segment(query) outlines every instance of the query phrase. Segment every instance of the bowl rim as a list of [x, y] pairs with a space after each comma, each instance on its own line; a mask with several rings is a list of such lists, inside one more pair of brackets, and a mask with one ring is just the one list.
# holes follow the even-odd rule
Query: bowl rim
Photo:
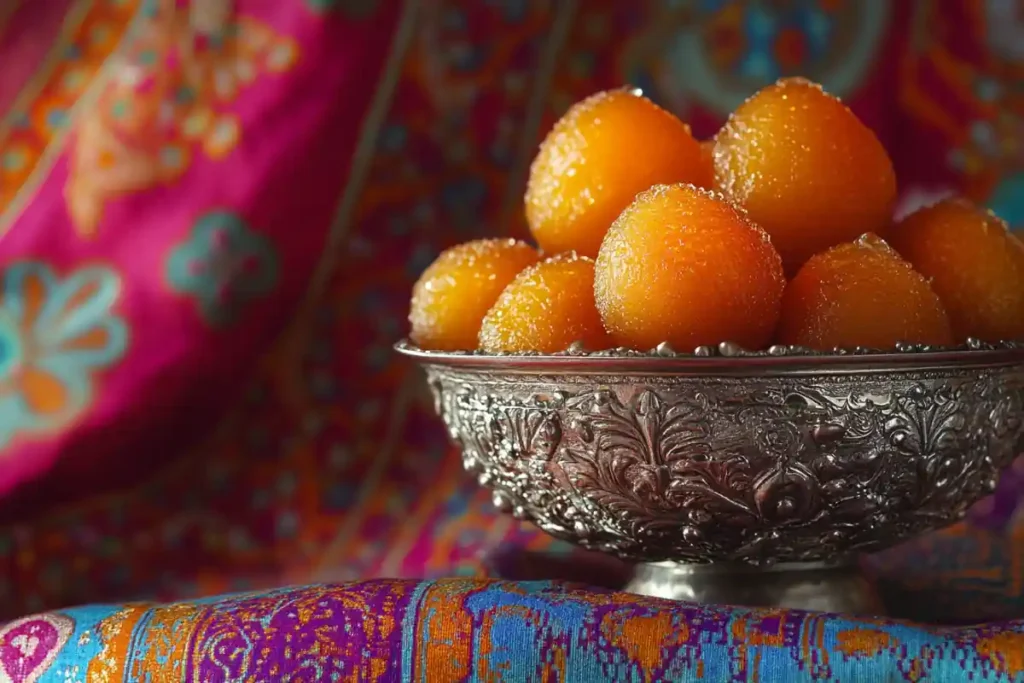
[[501, 371], [525, 373], [550, 372], [558, 374], [698, 374], [703, 375], [788, 374], [826, 372], [879, 373], [890, 371], [915, 371], [1024, 366], [1024, 344], [1016, 342], [983, 343], [973, 339], [957, 347], [933, 347], [918, 345], [901, 345], [895, 350], [852, 349], [824, 352], [798, 347], [775, 346], [765, 351], [750, 352], [726, 342], [715, 347], [700, 347], [689, 353], [676, 352], [665, 345], [643, 352], [630, 349], [614, 349], [589, 353], [578, 348], [555, 354], [528, 353], [524, 354], [490, 353], [479, 351], [436, 351], [421, 349], [406, 338], [393, 345], [396, 352], [425, 366], [471, 371]]

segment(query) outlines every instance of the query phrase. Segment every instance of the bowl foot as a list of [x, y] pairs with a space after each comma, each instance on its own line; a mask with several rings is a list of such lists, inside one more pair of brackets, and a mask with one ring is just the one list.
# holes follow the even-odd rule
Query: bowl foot
[[637, 565], [633, 578], [624, 588], [626, 592], [655, 597], [709, 604], [728, 604], [754, 607], [783, 608], [868, 615], [882, 613], [875, 593], [870, 584], [861, 574], [855, 563], [832, 565], [821, 563], [779, 564], [768, 568], [717, 564], [707, 565], [692, 565], [664, 562]]

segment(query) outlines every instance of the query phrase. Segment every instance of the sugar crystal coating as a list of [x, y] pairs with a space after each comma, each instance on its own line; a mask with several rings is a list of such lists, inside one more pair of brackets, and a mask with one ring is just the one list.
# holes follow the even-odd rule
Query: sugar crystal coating
[[602, 240], [613, 221], [638, 193], [658, 183], [686, 182], [710, 187], [713, 172], [702, 162], [700, 144], [693, 138], [687, 125], [634, 90], [621, 89], [598, 93], [574, 105], [556, 124], [543, 142], [531, 167], [525, 199], [525, 211], [532, 234], [544, 251], [553, 254], [573, 250], [584, 256], [596, 257]]
[[687, 185], [658, 186], [640, 194], [615, 222], [605, 240], [596, 263], [595, 286], [598, 309], [615, 344], [646, 350], [666, 341], [678, 350], [730, 341], [754, 350], [768, 344], [775, 328], [785, 282], [780, 259], [765, 232], [746, 219], [742, 212], [712, 192]]
[[896, 195], [895, 175], [888, 155], [876, 136], [842, 102], [805, 79], [785, 79], [760, 91], [739, 106], [716, 136], [714, 158], [716, 187], [747, 210], [751, 219], [769, 232], [789, 274], [793, 274], [812, 255], [868, 232], [882, 234], [890, 221]]
[[479, 334], [480, 349], [490, 352], [527, 352], [553, 353], [566, 350], [573, 342], [581, 342], [584, 348], [591, 351], [608, 348], [609, 342], [594, 301], [594, 260], [570, 252], [558, 255], [524, 270], [506, 288], [485, 317]]
[[943, 302], [949, 315], [955, 338], [959, 341], [972, 337], [988, 341], [1024, 339], [1024, 245], [1008, 231], [1005, 223], [993, 214], [963, 199], [949, 199], [919, 210], [902, 219], [891, 231], [890, 240], [894, 248], [931, 282], [932, 286]]
[[926, 279], [879, 237], [869, 234], [855, 241], [839, 245], [809, 259], [786, 287], [777, 339], [780, 343], [803, 346], [819, 350], [860, 347], [890, 349], [900, 342], [947, 346], [953, 339], [948, 318], [940, 300]]
[[538, 252], [526, 243], [510, 239], [483, 239], [460, 244], [445, 251], [429, 266], [414, 286], [409, 317], [412, 341], [424, 349], [450, 351], [475, 349], [482, 320], [503, 290], [522, 270], [536, 263], [539, 259]]

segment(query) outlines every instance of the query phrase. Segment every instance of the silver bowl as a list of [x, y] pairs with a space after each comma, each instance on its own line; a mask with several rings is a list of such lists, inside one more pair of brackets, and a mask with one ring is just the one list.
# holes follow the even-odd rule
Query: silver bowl
[[971, 504], [994, 489], [1000, 473], [1024, 446], [1024, 347], [1011, 343], [988, 345], [972, 341], [953, 350], [904, 345], [891, 352], [856, 351], [821, 353], [785, 346], [751, 354], [728, 344], [680, 355], [664, 345], [646, 354], [622, 349], [588, 354], [577, 348], [556, 355], [502, 355], [426, 352], [403, 342], [395, 348], [423, 365], [441, 417], [463, 452], [464, 466], [492, 491], [495, 505], [563, 540], [641, 563], [628, 590], [665, 597], [854, 611], [872, 611], [873, 600], [850, 567], [857, 554], [878, 550], [961, 519]]

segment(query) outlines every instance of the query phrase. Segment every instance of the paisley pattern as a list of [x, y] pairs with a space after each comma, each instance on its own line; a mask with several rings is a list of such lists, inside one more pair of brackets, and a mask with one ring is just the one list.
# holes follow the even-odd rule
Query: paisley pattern
[[[722, 607], [706, 608], [548, 582], [507, 582], [455, 579], [434, 582], [374, 581], [352, 584], [318, 585], [163, 606], [85, 607], [14, 624], [0, 640], [0, 663], [11, 649], [25, 673], [0, 680], [37, 683], [135, 680], [199, 682], [242, 681], [548, 681], [592, 683], [628, 681], [789, 681], [793, 682], [985, 680], [994, 683], [1014, 681], [1024, 675], [1024, 622], [1007, 622], [957, 629], [916, 626], [881, 618], [847, 618], [815, 614]], [[38, 625], [74, 624], [77, 649], [70, 647], [48, 661], [42, 655], [56, 638]]]
[[19, 262], [7, 266], [2, 272], [3, 293], [0, 302], [0, 453], [17, 435], [36, 436], [59, 429], [78, 417], [87, 409], [95, 392], [97, 375], [114, 364], [124, 355], [128, 341], [128, 327], [115, 310], [121, 287], [120, 276], [106, 267], [85, 267], [61, 278], [49, 265], [38, 262]]
[[[174, 458], [181, 446], [211, 430], [233, 393], [299, 305], [322, 253], [336, 202], [359, 131], [397, 15], [397, 4], [376, 5], [357, 19], [334, 12], [316, 14], [301, 0], [273, 3], [248, 0], [57, 0], [53, 3], [23, 3], [0, 35], [0, 60], [35, 57], [38, 75], [0, 88], [0, 103], [13, 107], [0, 115], [0, 158], [9, 151], [6, 121], [31, 103], [47, 74], [67, 71], [81, 60], [79, 24], [99, 11], [126, 18], [89, 24], [89, 38], [110, 47], [100, 69], [77, 71], [87, 82], [61, 94], [60, 121], [37, 156], [18, 153], [0, 164], [31, 164], [30, 174], [0, 178], [0, 188], [13, 198], [0, 219], [0, 265], [37, 261], [48, 264], [57, 278], [103, 266], [118, 274], [117, 314], [132, 348], [115, 362], [99, 356], [81, 362], [108, 364], [76, 371], [70, 350], [19, 345], [13, 330], [19, 321], [7, 315], [2, 332], [8, 351], [29, 354], [15, 365], [47, 373], [15, 371], [1, 396], [12, 409], [0, 412], [0, 496], [19, 486], [19, 495], [66, 501], [134, 482]], [[24, 487], [45, 471], [58, 491]], [[26, 52], [26, 41], [38, 38], [51, 49]], [[9, 510], [36, 509], [24, 497]], [[125, 449], [148, 454], [146, 458], [124, 458]], [[152, 442], [152, 429], [164, 435]]]
[[[36, 37], [48, 30], [57, 32], [55, 39], [18, 41], [0, 47], [4, 66], [4, 84], [0, 88], [0, 228], [8, 224], [14, 209], [24, 208], [16, 200], [24, 186], [31, 186], [33, 176], [51, 145], [61, 144], [70, 126], [79, 100], [87, 95], [104, 65], [119, 45], [120, 37], [136, 14], [141, 0], [100, 0], [96, 2], [77, 1], [61, 2], [46, 12], [31, 3], [5, 3], [0, 10], [0, 20], [10, 8], [6, 26], [0, 26], [0, 38], [16, 36], [23, 32]], [[62, 15], [57, 9], [66, 10], [66, 15]]]
[[49, 614], [17, 620], [0, 627], [0, 683], [35, 683], [44, 680], [44, 675], [53, 671], [55, 661], [67, 643], [74, 628], [74, 619], [62, 614]]
[[151, 3], [137, 25], [122, 67], [93, 106], [80, 118], [66, 191], [68, 208], [77, 231], [86, 238], [97, 232], [106, 203], [117, 197], [174, 182], [187, 171], [195, 154], [201, 153], [214, 160], [222, 160], [237, 147], [242, 133], [239, 118], [230, 108], [245, 90], [265, 75], [288, 71], [298, 59], [298, 46], [257, 20], [233, 15], [224, 0], [208, 0], [189, 13], [176, 10], [173, 3]]
[[[618, 584], [622, 565], [574, 550], [494, 509], [490, 494], [463, 475], [418, 375], [393, 358], [390, 345], [403, 334], [410, 282], [442, 247], [484, 234], [522, 233], [521, 192], [532, 152], [544, 129], [568, 104], [598, 89], [634, 80], [709, 136], [722, 124], [720, 111], [767, 74], [800, 70], [847, 94], [851, 105], [889, 143], [905, 186], [923, 194], [963, 188], [1014, 217], [1013, 96], [994, 100], [1003, 82], [1017, 82], [1011, 41], [984, 28], [998, 2], [820, 2], [758, 3], [762, 15], [736, 14], [736, 2], [58, 0], [20, 3], [34, 10], [40, 45], [24, 78], [0, 79], [0, 263], [44, 262], [58, 282], [104, 263], [121, 278], [113, 312], [124, 320], [131, 351], [108, 367], [94, 369], [90, 404], [76, 418], [3, 451], [0, 487], [0, 612], [6, 618], [86, 601], [173, 598], [374, 576], [417, 578], [493, 573], [513, 578], [581, 578], [593, 584]], [[626, 613], [606, 620], [608, 594], [567, 589], [563, 584], [367, 583], [149, 608], [89, 608], [73, 612], [79, 661], [57, 661], [45, 675], [57, 680], [116, 680], [129, 660], [135, 679], [224, 680], [243, 669], [273, 676], [296, 664], [311, 679], [319, 663], [226, 659], [228, 646], [277, 643], [360, 663], [382, 681], [396, 671], [430, 681], [497, 673], [522, 681], [543, 668], [589, 679], [817, 671], [844, 678], [1016, 676], [1019, 627], [1014, 622], [953, 631], [800, 615], [650, 605], [618, 596]], [[1018, 519], [1023, 479], [1011, 473], [968, 522], [869, 560], [890, 616], [918, 620], [1008, 620], [1024, 614]], [[219, 211], [232, 247], [219, 255], [264, 253], [256, 234], [274, 246], [275, 285], [254, 284], [236, 259], [215, 257], [196, 222]], [[0, 36], [0, 62], [25, 42], [27, 15], [15, 13]], [[700, 58], [709, 75], [691, 80], [682, 57], [689, 44], [724, 46]], [[696, 40], [688, 15], [730, 40]], [[775, 511], [805, 504], [771, 490]], [[95, 31], [80, 28], [96, 11], [112, 19]], [[990, 173], [976, 159], [1001, 158]]]

